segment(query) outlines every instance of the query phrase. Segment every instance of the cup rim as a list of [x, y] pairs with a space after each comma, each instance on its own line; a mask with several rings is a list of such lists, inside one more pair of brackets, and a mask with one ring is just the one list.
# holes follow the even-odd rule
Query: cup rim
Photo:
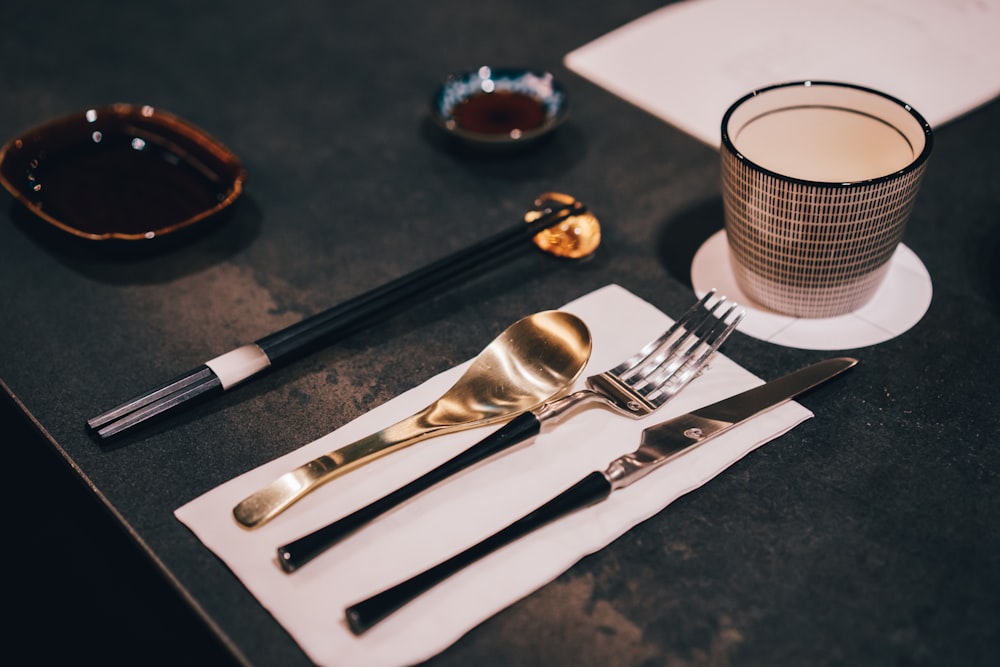
[[[861, 85], [843, 82], [822, 80], [800, 80], [775, 84], [756, 89], [744, 95], [731, 104], [723, 116], [721, 123], [721, 138], [723, 147], [737, 159], [770, 176], [786, 182], [808, 185], [841, 188], [865, 186], [897, 178], [919, 168], [928, 160], [933, 144], [933, 132], [931, 126], [921, 114], [910, 105], [897, 98], [882, 91]], [[748, 100], [773, 90], [798, 86], [806, 87], [825, 86], [848, 88], [878, 96], [897, 105], [910, 114], [920, 127], [924, 135], [924, 146], [920, 153], [904, 167], [890, 173], [872, 178], [849, 181], [823, 181], [799, 178], [773, 171], [748, 158], [737, 149], [730, 137], [727, 128], [731, 116]]]

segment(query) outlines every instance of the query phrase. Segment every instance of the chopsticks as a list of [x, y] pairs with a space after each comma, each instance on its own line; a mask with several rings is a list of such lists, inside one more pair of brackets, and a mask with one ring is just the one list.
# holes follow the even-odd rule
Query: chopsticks
[[246, 345], [236, 348], [89, 420], [86, 425], [101, 439], [111, 438], [165, 413], [174, 411], [196, 399], [204, 400], [215, 396], [279, 363], [286, 362], [336, 338], [354, 333], [397, 309], [411, 305], [420, 297], [459, 278], [467, 279], [530, 246], [527, 242], [539, 233], [587, 210], [582, 202], [572, 201], [544, 208], [534, 221], [519, 224], [367, 292]]

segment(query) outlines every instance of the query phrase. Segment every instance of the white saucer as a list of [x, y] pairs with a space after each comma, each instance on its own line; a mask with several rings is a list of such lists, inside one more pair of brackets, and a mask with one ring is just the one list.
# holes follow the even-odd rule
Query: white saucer
[[699, 249], [692, 262], [691, 277], [695, 293], [700, 297], [713, 287], [721, 294], [745, 307], [747, 312], [738, 329], [747, 335], [782, 346], [814, 350], [844, 350], [870, 346], [892, 339], [908, 330], [920, 321], [930, 305], [933, 291], [930, 276], [922, 262], [909, 248], [900, 244], [891, 260], [888, 275], [874, 297], [867, 305], [847, 315], [820, 319], [804, 319], [782, 315], [755, 305], [738, 287], [730, 266], [729, 249], [724, 229], [711, 236]]

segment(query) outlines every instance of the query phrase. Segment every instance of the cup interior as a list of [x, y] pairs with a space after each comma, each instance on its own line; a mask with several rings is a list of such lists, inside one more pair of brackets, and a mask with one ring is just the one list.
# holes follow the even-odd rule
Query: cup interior
[[724, 146], [755, 166], [776, 176], [811, 183], [856, 183], [891, 177], [921, 164], [928, 156], [931, 146], [930, 126], [912, 107], [884, 93], [850, 84], [806, 81], [769, 87], [750, 93], [733, 104], [723, 118], [722, 137]]

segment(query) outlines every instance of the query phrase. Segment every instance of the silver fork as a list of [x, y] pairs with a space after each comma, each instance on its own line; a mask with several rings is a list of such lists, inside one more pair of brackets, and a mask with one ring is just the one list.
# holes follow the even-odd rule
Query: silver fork
[[[550, 401], [534, 411], [539, 430], [542, 423], [555, 422], [573, 408], [583, 403], [598, 402], [622, 414], [637, 418], [650, 414], [664, 404], [692, 380], [704, 371], [710, 358], [742, 320], [745, 312], [735, 304], [730, 304], [720, 316], [716, 316], [726, 303], [726, 297], [720, 297], [709, 307], [709, 303], [716, 291], [712, 289], [659, 338], [649, 343], [634, 355], [610, 370], [588, 377], [585, 382], [586, 388], [559, 399]], [[524, 415], [522, 421], [531, 429], [530, 419]]]
[[587, 377], [586, 388], [547, 403], [534, 411], [524, 413], [462, 453], [380, 499], [328, 525], [278, 548], [278, 561], [286, 572], [292, 572], [378, 516], [452, 475], [539, 433], [543, 423], [557, 423], [574, 408], [587, 403], [598, 403], [628, 417], [641, 418], [658, 409], [705, 369], [710, 359], [743, 318], [745, 312], [734, 303], [725, 308], [726, 298], [720, 297], [711, 303], [716, 291], [712, 290], [686, 312], [661, 336], [612, 369]]

